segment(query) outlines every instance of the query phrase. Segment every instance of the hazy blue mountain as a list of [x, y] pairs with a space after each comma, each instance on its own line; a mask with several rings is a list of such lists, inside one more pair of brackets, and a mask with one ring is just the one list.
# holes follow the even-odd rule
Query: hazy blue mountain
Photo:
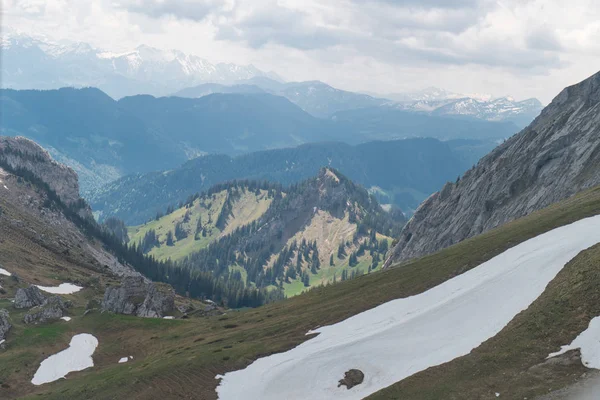
[[393, 203], [409, 213], [427, 196], [438, 189], [449, 180], [453, 180], [472, 165], [476, 153], [478, 158], [490, 151], [494, 144], [475, 141], [456, 141], [444, 142], [434, 139], [408, 139], [386, 142], [372, 142], [353, 146], [337, 142], [306, 144], [299, 147], [258, 152], [232, 157], [225, 155], [208, 155], [191, 160], [180, 167], [169, 171], [130, 175], [117, 180], [89, 196], [93, 209], [102, 217], [113, 215], [125, 220], [129, 225], [144, 222], [169, 205], [175, 205], [192, 194], [204, 190], [217, 183], [235, 179], [265, 180], [288, 185], [315, 175], [323, 165], [334, 167], [353, 180], [372, 190], [383, 203]]
[[240, 81], [240, 84], [228, 86], [224, 85], [211, 85], [203, 84], [178, 91], [173, 95], [184, 97], [200, 97], [212, 93], [247, 93], [251, 90], [257, 89], [287, 98], [289, 100], [311, 115], [322, 118], [326, 118], [339, 111], [378, 106], [391, 103], [390, 100], [373, 97], [369, 95], [336, 89], [320, 81], [297, 82], [283, 83], [264, 77], [257, 77], [248, 80]]
[[209, 154], [226, 154], [232, 156], [263, 150], [296, 146], [307, 143], [335, 141], [354, 145], [374, 140], [385, 140], [416, 137], [433, 137], [441, 139], [503, 139], [517, 131], [512, 124], [462, 120], [409, 113], [395, 109], [378, 107], [336, 113], [332, 119], [316, 118], [283, 97], [265, 93], [217, 93], [197, 98], [164, 97], [158, 98], [148, 95], [130, 96], [117, 101], [95, 88], [78, 89], [65, 88], [57, 90], [44, 91], [32, 90], [19, 91], [7, 89], [0, 90], [1, 131], [4, 135], [29, 137], [46, 147], [54, 158], [73, 167], [79, 173], [84, 194], [126, 174], [172, 169], [197, 156]]
[[434, 137], [442, 139], [473, 139], [482, 140], [497, 139], [501, 140], [511, 136], [520, 129], [512, 122], [492, 122], [470, 118], [456, 118], [444, 116], [433, 116], [422, 113], [415, 113], [402, 110], [394, 106], [383, 106], [336, 112], [330, 119], [341, 125], [351, 126], [353, 130], [360, 133], [362, 138], [369, 140], [385, 140], [409, 137]]

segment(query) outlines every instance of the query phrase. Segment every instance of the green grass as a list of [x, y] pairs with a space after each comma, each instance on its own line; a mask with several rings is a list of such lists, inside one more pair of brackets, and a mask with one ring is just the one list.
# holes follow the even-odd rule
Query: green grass
[[[148, 320], [104, 314], [94, 314], [76, 318], [54, 346], [65, 346], [71, 334], [86, 331], [99, 337], [100, 345], [94, 357], [96, 367], [69, 375], [67, 379], [37, 388], [27, 384], [37, 365], [49, 351], [47, 345], [15, 346], [16, 338], [9, 336], [7, 350], [0, 353], [0, 378], [10, 389], [0, 387], [0, 399], [27, 395], [31, 398], [58, 399], [99, 399], [114, 398], [147, 399], [186, 398], [215, 399], [216, 375], [245, 367], [258, 357], [290, 349], [307, 340], [305, 334], [309, 329], [337, 322], [390, 300], [418, 294], [474, 267], [516, 244], [554, 228], [600, 212], [600, 189], [593, 189], [561, 203], [437, 253], [391, 269], [366, 275], [342, 283], [314, 289], [305, 294], [257, 309], [227, 312], [226, 316], [178, 321]], [[600, 250], [598, 246], [577, 257], [549, 286], [542, 296], [498, 335], [467, 356], [416, 375], [375, 396], [381, 398], [434, 399], [490, 398], [489, 391], [499, 388], [503, 398], [521, 398], [569, 384], [581, 375], [582, 367], [574, 366], [548, 370], [536, 375], [527, 371], [549, 353], [570, 342], [600, 310], [599, 285]], [[6, 362], [17, 369], [15, 362], [22, 359], [29, 365], [7, 374]], [[117, 365], [115, 360], [129, 353], [135, 355], [132, 363]]]
[[[233, 217], [230, 217], [222, 232], [215, 224], [226, 198], [226, 191], [224, 190], [207, 199], [197, 199], [189, 209], [184, 207], [175, 210], [171, 213], [162, 217], [158, 220], [154, 220], [142, 225], [127, 228], [131, 243], [139, 244], [148, 230], [155, 230], [160, 242], [160, 246], [154, 248], [148, 253], [160, 260], [178, 260], [203, 249], [223, 235], [230, 233], [236, 229], [257, 219], [267, 210], [272, 200], [267, 197], [267, 192], [263, 190], [259, 196], [252, 192], [244, 191], [240, 198], [233, 204]], [[173, 246], [166, 246], [166, 238], [169, 231], [174, 233], [176, 223], [182, 222], [187, 211], [190, 211], [190, 220], [183, 225], [188, 234], [186, 238], [179, 240], [175, 240]], [[203, 226], [208, 227], [206, 236], [199, 235], [197, 241], [195, 235], [197, 224], [201, 217]]]

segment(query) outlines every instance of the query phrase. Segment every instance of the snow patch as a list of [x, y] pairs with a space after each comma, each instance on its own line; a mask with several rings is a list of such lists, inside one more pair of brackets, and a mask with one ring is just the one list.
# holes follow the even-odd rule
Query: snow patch
[[48, 293], [57, 294], [72, 294], [77, 292], [84, 288], [81, 287], [70, 283], [63, 283], [58, 286], [53, 287], [49, 287], [36, 285], [39, 289]]
[[41, 385], [45, 383], [53, 382], [64, 377], [71, 372], [83, 370], [94, 366], [92, 356], [98, 345], [98, 340], [91, 334], [84, 333], [73, 336], [70, 343], [69, 348], [51, 356], [42, 361], [31, 382], [35, 385]]
[[0, 275], [9, 276], [13, 275], [12, 274], [4, 269], [0, 268]]
[[118, 362], [119, 364], [128, 362], [129, 360], [129, 358], [127, 357], [124, 357], [120, 358]]
[[[244, 369], [225, 374], [216, 390], [220, 400], [247, 398], [267, 400], [276, 399], [361, 399], [411, 375], [467, 354], [503, 329], [517, 314], [525, 309], [542, 294], [549, 282], [580, 252], [600, 242], [600, 215], [561, 227], [521, 243], [473, 269], [421, 294], [391, 301], [336, 324], [319, 328], [312, 332], [320, 334], [291, 350], [259, 359]], [[350, 369], [360, 369], [365, 375], [364, 382], [349, 390], [337, 387], [339, 379]]]
[[581, 355], [581, 360], [583, 365], [588, 368], [600, 369], [600, 317], [596, 317], [591, 320], [587, 329], [577, 336], [570, 345], [562, 346], [560, 351], [549, 354], [547, 358], [552, 358], [563, 354], [571, 350], [580, 349]]
[[72, 318], [67, 316], [64, 316], [59, 319], [66, 321], [67, 322], [71, 321]]
[[174, 319], [174, 316], [164, 316], [163, 319], [171, 320]]

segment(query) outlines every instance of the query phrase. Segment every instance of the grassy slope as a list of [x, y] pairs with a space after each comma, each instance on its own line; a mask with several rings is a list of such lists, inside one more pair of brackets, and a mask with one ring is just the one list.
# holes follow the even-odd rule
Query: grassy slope
[[[258, 197], [252, 192], [245, 191], [240, 199], [235, 202], [232, 212], [233, 216], [229, 218], [228, 222], [223, 231], [217, 228], [215, 224], [226, 198], [226, 191], [223, 190], [207, 200], [197, 199], [189, 210], [191, 214], [190, 222], [184, 224], [189, 236], [181, 240], [176, 240], [173, 246], [166, 246], [166, 236], [168, 231], [174, 232], [176, 223], [182, 221], [188, 209], [184, 207], [160, 218], [139, 226], [129, 228], [129, 235], [132, 243], [139, 243], [150, 229], [154, 229], [159, 237], [161, 245], [152, 249], [149, 253], [158, 259], [165, 260], [169, 258], [176, 260], [183, 258], [206, 247], [222, 235], [230, 233], [237, 228], [247, 224], [257, 219], [266, 211], [272, 200], [267, 198], [267, 192], [263, 190]], [[199, 236], [199, 240], [195, 240], [195, 231], [199, 217], [202, 218], [203, 225], [209, 227], [207, 237]]]
[[[100, 346], [95, 357], [97, 366], [89, 370], [69, 375], [68, 379], [37, 388], [26, 384], [20, 385], [18, 376], [31, 372], [49, 351], [47, 343], [18, 344], [19, 340], [9, 335], [8, 351], [0, 353], [0, 365], [19, 351], [32, 352], [28, 367], [1, 379], [15, 389], [17, 394], [43, 393], [47, 399], [103, 399], [108, 398], [155, 399], [176, 398], [215, 399], [215, 374], [244, 367], [258, 357], [291, 348], [306, 340], [305, 332], [320, 325], [331, 324], [390, 300], [420, 293], [475, 266], [514, 245], [551, 229], [600, 212], [600, 189], [596, 188], [568, 200], [437, 253], [396, 268], [363, 276], [340, 284], [315, 289], [304, 295], [257, 309], [229, 313], [225, 316], [200, 320], [178, 321], [144, 320], [104, 314], [80, 319], [61, 332], [53, 347], [65, 347], [74, 332], [91, 332], [100, 338]], [[419, 399], [437, 399], [441, 393], [460, 393], [459, 398], [488, 398], [493, 384], [502, 385], [501, 391], [512, 390], [517, 393], [537, 379], [530, 393], [542, 393], [573, 381], [582, 369], [576, 365], [570, 370], [550, 371], [538, 378], [528, 375], [515, 375], [514, 371], [536, 363], [563, 344], [568, 344], [587, 324], [592, 317], [600, 313], [595, 298], [600, 278], [593, 266], [600, 262], [600, 251], [596, 248], [581, 255], [555, 279], [541, 298], [499, 334], [470, 355], [405, 380], [402, 384], [378, 395], [384, 398], [396, 398], [398, 393], [408, 393], [404, 398]], [[115, 364], [119, 357], [135, 350], [140, 354], [130, 364]]]

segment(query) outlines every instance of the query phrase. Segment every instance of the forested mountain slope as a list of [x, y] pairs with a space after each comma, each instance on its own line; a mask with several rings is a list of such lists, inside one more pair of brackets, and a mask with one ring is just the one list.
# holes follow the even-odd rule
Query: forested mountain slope
[[308, 288], [350, 278], [370, 272], [380, 267], [391, 242], [391, 236], [398, 234], [405, 219], [399, 211], [385, 212], [366, 190], [356, 185], [334, 170], [325, 168], [315, 177], [284, 189], [279, 185], [248, 181], [241, 181], [217, 185], [205, 193], [191, 196], [181, 208], [168, 210], [167, 214], [140, 226], [130, 228], [130, 244], [161, 260], [174, 259], [181, 268], [204, 271], [242, 281], [247, 285], [284, 288], [286, 295], [295, 295]]
[[520, 217], [600, 183], [600, 174], [598, 167], [600, 160], [600, 74], [596, 74], [582, 82], [563, 90], [530, 126], [501, 145], [484, 158], [458, 181], [450, 183], [423, 203], [404, 229], [389, 263], [401, 261], [431, 253]]
[[430, 194], [442, 187], [447, 181], [453, 181], [496, 145], [492, 142], [468, 141], [455, 141], [441, 142], [435, 139], [408, 139], [396, 141], [367, 143], [355, 146], [339, 143], [308, 144], [292, 148], [252, 153], [231, 158], [224, 155], [210, 155], [194, 159], [173, 170], [126, 176], [87, 196], [100, 220], [114, 215], [132, 226], [142, 223], [154, 217], [158, 211], [164, 211], [169, 205], [175, 206], [194, 193], [206, 190], [217, 183], [236, 179], [263, 180], [279, 183], [286, 186], [316, 175], [321, 167], [330, 166], [373, 192], [382, 204], [394, 204], [408, 213]]

